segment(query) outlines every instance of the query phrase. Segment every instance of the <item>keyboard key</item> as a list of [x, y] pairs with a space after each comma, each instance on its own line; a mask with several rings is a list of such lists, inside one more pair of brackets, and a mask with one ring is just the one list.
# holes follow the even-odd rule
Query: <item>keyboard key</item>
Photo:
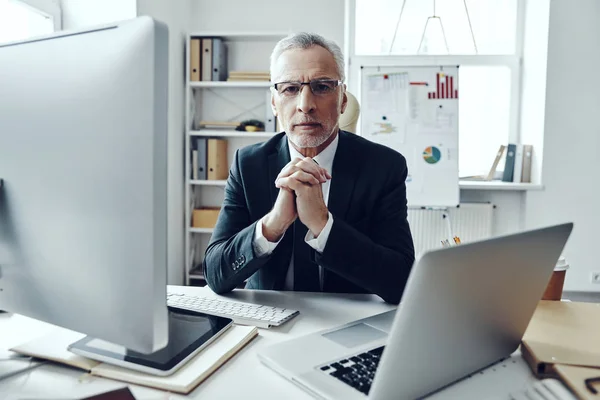
[[331, 367], [329, 366], [324, 366], [320, 368], [322, 371], [326, 371], [331, 369]]
[[345, 368], [339, 363], [337, 362], [330, 365], [337, 370], [341, 370]]
[[369, 353], [373, 355], [381, 356], [382, 352], [383, 354], [384, 346], [383, 346], [381, 347], [380, 347], [370, 351]]

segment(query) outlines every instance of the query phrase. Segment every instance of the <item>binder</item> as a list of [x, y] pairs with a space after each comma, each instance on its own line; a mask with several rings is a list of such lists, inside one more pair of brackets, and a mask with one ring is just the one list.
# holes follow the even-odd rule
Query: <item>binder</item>
[[502, 181], [505, 182], [513, 182], [513, 176], [515, 164], [516, 144], [508, 144], [506, 160], [505, 165]]
[[195, 180], [199, 179], [198, 176], [198, 152], [197, 150], [193, 150], [192, 153], [192, 174], [191, 179]]
[[498, 165], [500, 161], [505, 150], [506, 146], [502, 145], [501, 145], [497, 153], [496, 157], [488, 174], [486, 180], [489, 181], [493, 180]]
[[531, 181], [532, 155], [533, 151], [533, 145], [523, 145], [523, 160], [522, 177], [521, 182], [526, 183], [530, 183]]
[[227, 80], [227, 75], [228, 71], [227, 66], [227, 48], [224, 41], [220, 38], [214, 38], [212, 44], [212, 81], [223, 81]]
[[220, 139], [208, 139], [207, 154], [207, 180], [226, 180], [228, 176], [227, 149], [228, 140]]
[[201, 81], [212, 81], [212, 38], [203, 38], [201, 42], [202, 47], [201, 68]]
[[207, 180], [207, 138], [203, 137], [199, 137], [196, 141], [197, 160], [196, 173], [197, 179], [202, 180]]
[[201, 70], [200, 69], [201, 65], [200, 58], [201, 43], [200, 39], [191, 39], [190, 44], [190, 81], [200, 81], [200, 74]]
[[271, 99], [272, 95], [270, 90], [267, 91], [266, 102], [266, 107], [265, 128], [265, 132], [276, 132], [277, 128], [277, 123], [276, 118], [273, 114], [273, 113], [271, 105]]
[[521, 144], [516, 144], [515, 160], [513, 176], [513, 182], [516, 183], [520, 183], [522, 178], [523, 156], [523, 145]]
[[[521, 345], [521, 353], [535, 375], [539, 378], [555, 377], [560, 379], [575, 392], [581, 395], [581, 398], [600, 398], [600, 395], [593, 397], [586, 387], [585, 380], [589, 378], [600, 377], [600, 341], [597, 336], [600, 331], [600, 308], [597, 304], [591, 303], [552, 301], [540, 301], [524, 335]], [[598, 382], [593, 385], [598, 389]]]

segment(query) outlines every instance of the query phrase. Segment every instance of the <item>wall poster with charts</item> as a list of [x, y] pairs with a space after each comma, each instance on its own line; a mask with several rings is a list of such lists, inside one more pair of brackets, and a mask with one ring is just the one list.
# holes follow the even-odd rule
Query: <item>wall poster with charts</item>
[[456, 206], [459, 202], [458, 169], [458, 101], [459, 91], [457, 66], [438, 66], [434, 67], [361, 67], [361, 135], [370, 140], [387, 146], [402, 153], [407, 160], [409, 173], [406, 181], [408, 205], [437, 207]]

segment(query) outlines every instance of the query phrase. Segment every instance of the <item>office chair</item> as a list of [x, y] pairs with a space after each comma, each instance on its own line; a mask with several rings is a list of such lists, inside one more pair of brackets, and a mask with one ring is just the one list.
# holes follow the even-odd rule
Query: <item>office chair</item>
[[360, 106], [355, 96], [348, 91], [346, 91], [348, 102], [345, 112], [340, 116], [339, 123], [340, 130], [344, 130], [352, 133], [356, 133], [357, 127], [357, 123], [360, 113]]

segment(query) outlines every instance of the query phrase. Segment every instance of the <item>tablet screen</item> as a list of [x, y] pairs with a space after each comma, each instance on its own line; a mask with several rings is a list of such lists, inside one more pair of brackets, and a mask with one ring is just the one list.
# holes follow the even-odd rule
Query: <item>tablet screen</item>
[[187, 357], [192, 352], [230, 325], [231, 319], [214, 316], [178, 309], [169, 308], [169, 342], [166, 347], [153, 353], [147, 354], [139, 353], [111, 343], [98, 339], [87, 337], [71, 345], [70, 347], [112, 358], [161, 370], [169, 370]]

